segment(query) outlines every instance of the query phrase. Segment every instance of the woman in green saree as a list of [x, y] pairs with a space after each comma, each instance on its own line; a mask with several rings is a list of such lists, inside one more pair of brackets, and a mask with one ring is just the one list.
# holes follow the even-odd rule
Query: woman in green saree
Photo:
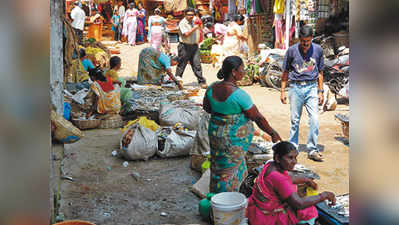
[[211, 114], [208, 131], [210, 141], [211, 157], [211, 171], [210, 192], [216, 193], [225, 192], [238, 191], [241, 184], [247, 175], [247, 168], [245, 160], [245, 153], [252, 140], [254, 130], [252, 120], [265, 132], [271, 136], [273, 142], [281, 141], [279, 134], [273, 130], [265, 118], [261, 115], [248, 94], [243, 90], [236, 86], [236, 82], [242, 79], [244, 75], [244, 65], [242, 59], [237, 56], [229, 56], [223, 62], [223, 66], [216, 76], [223, 81], [213, 83], [207, 90], [203, 102], [203, 106], [204, 110]]

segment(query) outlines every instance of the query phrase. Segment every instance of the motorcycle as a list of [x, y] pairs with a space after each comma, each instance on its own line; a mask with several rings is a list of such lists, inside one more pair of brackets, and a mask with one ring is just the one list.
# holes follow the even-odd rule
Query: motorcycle
[[332, 58], [326, 58], [324, 63], [325, 67], [323, 71], [324, 79], [331, 91], [335, 94], [339, 94], [339, 92], [349, 81], [349, 73], [350, 65], [349, 54], [349, 50], [343, 46], [338, 49], [338, 55]]
[[266, 86], [274, 88], [278, 90], [280, 90], [281, 86], [281, 78], [283, 70], [282, 71], [282, 66], [285, 54], [285, 50], [275, 49], [266, 49], [264, 53], [262, 52], [260, 53], [265, 55], [263, 56], [264, 60], [260, 62], [259, 77], [259, 81], [262, 86]]

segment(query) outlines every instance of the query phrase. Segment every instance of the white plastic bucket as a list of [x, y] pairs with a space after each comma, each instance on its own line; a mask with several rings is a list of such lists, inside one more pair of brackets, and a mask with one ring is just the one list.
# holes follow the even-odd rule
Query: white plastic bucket
[[245, 218], [245, 210], [248, 202], [246, 197], [242, 193], [236, 192], [224, 192], [214, 195], [211, 199], [211, 203], [213, 215], [213, 220], [215, 225], [237, 225], [241, 223], [241, 220]]

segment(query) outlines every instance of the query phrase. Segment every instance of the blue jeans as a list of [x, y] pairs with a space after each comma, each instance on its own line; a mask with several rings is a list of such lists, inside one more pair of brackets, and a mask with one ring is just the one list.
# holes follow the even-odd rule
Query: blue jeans
[[318, 113], [318, 102], [317, 83], [315, 82], [302, 85], [297, 83], [292, 82], [290, 85], [289, 94], [290, 105], [291, 115], [291, 123], [290, 136], [289, 141], [297, 145], [298, 147], [298, 141], [299, 125], [303, 107], [304, 105], [309, 117], [309, 130], [307, 142], [307, 148], [309, 152], [313, 150], [318, 150], [317, 145], [317, 141], [319, 132]]

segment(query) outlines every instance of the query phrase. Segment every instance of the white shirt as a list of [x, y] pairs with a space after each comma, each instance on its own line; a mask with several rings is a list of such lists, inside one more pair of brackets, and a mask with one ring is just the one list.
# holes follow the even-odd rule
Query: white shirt
[[75, 7], [71, 12], [71, 18], [73, 19], [72, 26], [72, 27], [76, 29], [82, 30], [84, 29], [85, 17], [86, 17], [85, 13], [80, 7], [76, 6]]
[[121, 19], [122, 22], [125, 15], [125, 8], [122, 4], [119, 8], [119, 15]]

